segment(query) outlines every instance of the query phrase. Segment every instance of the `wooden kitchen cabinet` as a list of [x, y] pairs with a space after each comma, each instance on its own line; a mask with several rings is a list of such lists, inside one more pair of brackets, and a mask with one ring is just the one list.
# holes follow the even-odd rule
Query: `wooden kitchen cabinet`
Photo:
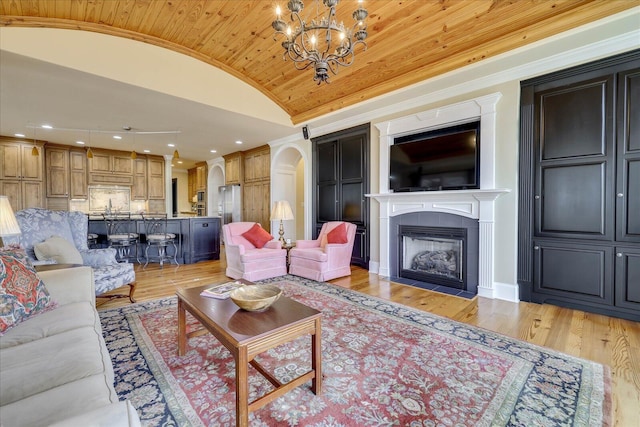
[[[45, 156], [45, 164], [46, 198], [53, 198], [85, 199], [88, 197], [87, 168], [86, 150], [71, 149], [68, 147], [51, 145], [47, 144], [44, 150]], [[46, 204], [49, 206], [51, 201]]]
[[48, 147], [45, 149], [46, 181], [46, 196], [49, 198], [54, 197], [69, 198], [69, 148], [52, 148]]
[[2, 142], [0, 146], [0, 178], [5, 179], [43, 181], [43, 147], [40, 142], [35, 145], [40, 153], [36, 156], [32, 155], [33, 143], [26, 143], [11, 141], [13, 142]]
[[263, 182], [247, 183], [243, 184], [243, 215], [242, 220], [249, 222], [259, 222], [265, 230], [270, 232], [270, 181], [261, 181]]
[[225, 182], [228, 186], [228, 184], [242, 184], [244, 180], [244, 169], [243, 152], [236, 152], [222, 157], [225, 159]]
[[[27, 143], [3, 137], [0, 141], [0, 194], [7, 195], [14, 211], [34, 207], [44, 207], [44, 152], [42, 143]], [[38, 155], [34, 156], [31, 152], [35, 144], [38, 150]]]
[[89, 184], [128, 185], [133, 185], [133, 176], [134, 164], [130, 152], [125, 152], [103, 151], [95, 149], [93, 152], [93, 157], [88, 160], [89, 169]]
[[202, 164], [203, 163], [196, 163], [196, 191], [202, 191], [202, 190], [206, 191], [207, 187], [207, 167], [206, 163]]
[[155, 200], [165, 199], [165, 163], [164, 158], [148, 156], [147, 159], [148, 192], [148, 199]]
[[133, 161], [134, 167], [132, 194], [132, 200], [165, 200], [164, 163], [163, 157], [149, 156], [142, 156], [138, 155], [138, 158]]
[[244, 152], [244, 183], [267, 180], [270, 179], [270, 149], [268, 145]]
[[88, 199], [87, 162], [86, 151], [82, 150], [71, 150], [69, 153], [69, 167], [70, 175], [69, 179], [70, 183], [70, 199]]
[[188, 195], [189, 203], [193, 203], [193, 199], [196, 195], [196, 168], [192, 168], [188, 170]]
[[131, 197], [132, 200], [146, 200], [148, 195], [147, 182], [147, 159], [139, 157], [133, 160], [133, 166], [134, 170], [133, 179], [133, 183]]
[[37, 207], [44, 207], [44, 192], [43, 183], [40, 181], [28, 181], [6, 180], [0, 180], [0, 194], [8, 196], [11, 205], [14, 212], [23, 209]]

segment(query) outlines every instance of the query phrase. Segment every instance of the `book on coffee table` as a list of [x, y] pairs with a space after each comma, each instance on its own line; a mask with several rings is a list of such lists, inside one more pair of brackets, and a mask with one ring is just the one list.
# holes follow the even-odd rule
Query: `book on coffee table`
[[238, 288], [245, 286], [246, 285], [238, 281], [234, 281], [232, 282], [227, 282], [220, 284], [212, 286], [203, 290], [199, 295], [206, 297], [220, 299], [228, 299], [232, 291]]

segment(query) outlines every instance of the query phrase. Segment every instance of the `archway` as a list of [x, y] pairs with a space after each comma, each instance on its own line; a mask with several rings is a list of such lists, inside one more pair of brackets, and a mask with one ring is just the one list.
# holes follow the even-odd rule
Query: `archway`
[[223, 185], [225, 185], [224, 166], [224, 160], [221, 162], [209, 163], [210, 167], [207, 180], [207, 187], [208, 191], [207, 200], [207, 216], [219, 216], [221, 213], [221, 207], [220, 205], [218, 188]]
[[[298, 239], [306, 238], [307, 221], [305, 207], [309, 205], [306, 182], [309, 178], [305, 167], [308, 163], [304, 152], [294, 145], [287, 145], [278, 148], [273, 152], [271, 166], [271, 203], [280, 200], [287, 200], [291, 206], [294, 217], [294, 221], [284, 221], [285, 238], [289, 238], [294, 241]], [[272, 234], [276, 235], [280, 225], [278, 221], [272, 221], [271, 226]]]

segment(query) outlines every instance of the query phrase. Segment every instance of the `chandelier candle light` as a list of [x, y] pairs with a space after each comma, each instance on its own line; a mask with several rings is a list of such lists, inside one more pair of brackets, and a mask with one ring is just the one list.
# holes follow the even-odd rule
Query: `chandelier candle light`
[[[284, 37], [282, 44], [284, 50], [283, 59], [291, 59], [298, 70], [304, 70], [312, 66], [316, 69], [314, 79], [319, 85], [323, 82], [329, 83], [329, 70], [335, 75], [338, 71], [338, 66], [346, 67], [352, 65], [355, 57], [354, 48], [359, 44], [363, 44], [363, 50], [366, 50], [367, 27], [365, 22], [368, 12], [359, 4], [357, 9], [351, 14], [356, 22], [351, 29], [345, 29], [344, 23], [336, 24], [336, 6], [340, 0], [321, 0], [327, 9], [325, 17], [318, 12], [316, 18], [307, 23], [300, 15], [304, 7], [303, 0], [288, 0], [287, 7], [290, 12], [290, 24], [281, 19], [281, 10], [279, 5], [276, 9], [277, 19], [271, 23], [275, 31], [275, 38]], [[320, 0], [314, 0], [318, 10]]]

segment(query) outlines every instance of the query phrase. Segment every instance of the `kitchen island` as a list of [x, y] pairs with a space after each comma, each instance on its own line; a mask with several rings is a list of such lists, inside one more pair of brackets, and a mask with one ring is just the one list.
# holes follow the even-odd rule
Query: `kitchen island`
[[[167, 233], [175, 234], [177, 251], [176, 256], [178, 263], [190, 264], [205, 260], [216, 260], [220, 258], [220, 240], [221, 218], [212, 216], [201, 216], [197, 217], [181, 217], [167, 218]], [[89, 233], [98, 234], [97, 242], [94, 247], [107, 247], [107, 227], [102, 215], [89, 214]], [[141, 215], [132, 214], [131, 217], [135, 225], [135, 231], [140, 237], [138, 245], [138, 258], [144, 263], [144, 254], [146, 246], [145, 229], [144, 222]], [[167, 250], [170, 256], [174, 255], [173, 247], [169, 246]]]

